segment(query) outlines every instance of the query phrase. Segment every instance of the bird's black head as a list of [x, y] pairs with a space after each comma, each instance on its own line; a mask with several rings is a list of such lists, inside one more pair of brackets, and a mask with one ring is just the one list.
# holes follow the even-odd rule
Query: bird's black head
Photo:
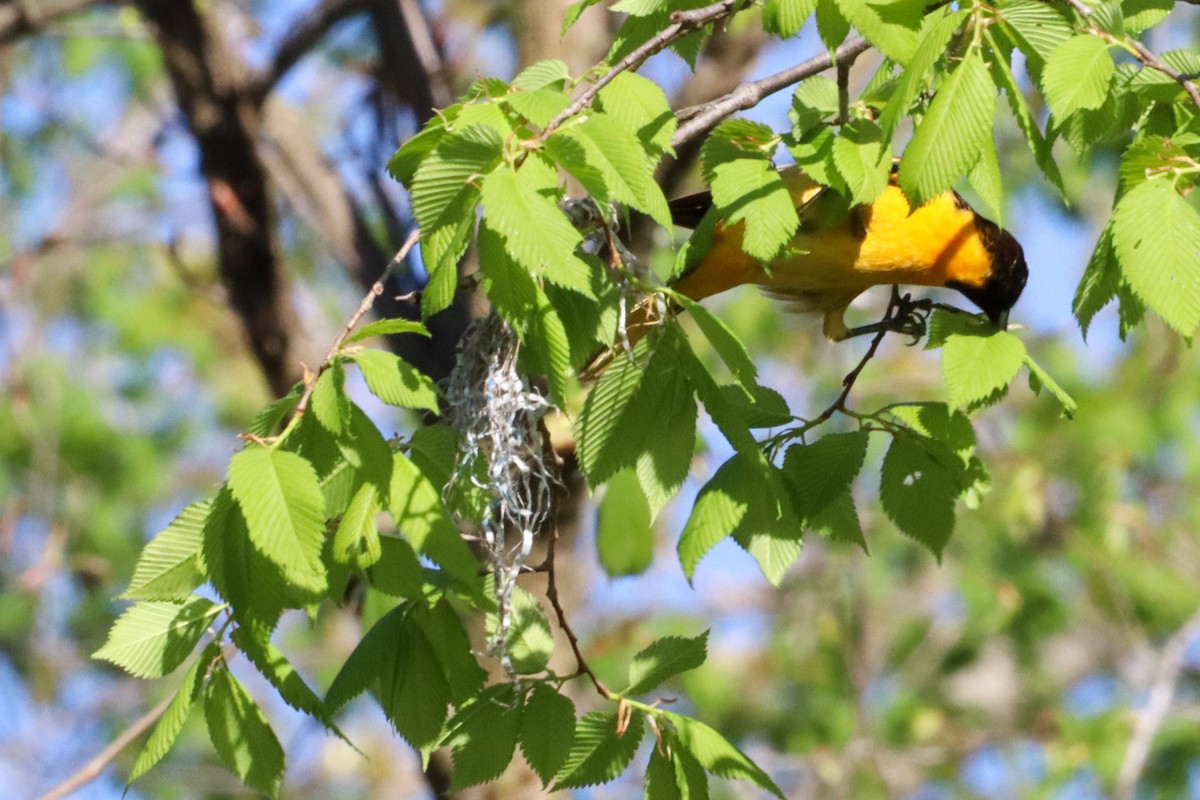
[[1008, 313], [1018, 300], [1026, 284], [1028, 271], [1022, 248], [1014, 237], [994, 223], [981, 217], [976, 217], [976, 228], [991, 259], [991, 272], [981, 285], [973, 286], [958, 282], [948, 282], [948, 286], [959, 291], [980, 308], [994, 324], [1003, 329], [1007, 326]]

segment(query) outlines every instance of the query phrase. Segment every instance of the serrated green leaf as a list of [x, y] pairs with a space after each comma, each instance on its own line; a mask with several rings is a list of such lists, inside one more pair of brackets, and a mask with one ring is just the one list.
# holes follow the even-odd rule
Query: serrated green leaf
[[670, 636], [662, 638], [640, 651], [634, 658], [630, 666], [628, 687], [622, 691], [621, 695], [638, 695], [650, 692], [674, 676], [701, 666], [706, 661], [708, 632], [706, 631], [697, 637], [689, 638]]
[[624, 13], [634, 16], [644, 16], [655, 12], [664, 6], [667, 0], [619, 0], [611, 6], [611, 10], [615, 12]]
[[[783, 576], [779, 556], [788, 563], [799, 555], [801, 527], [776, 469], [759, 456], [738, 454], [721, 466], [711, 480], [702, 488], [680, 538], [678, 549], [684, 572], [690, 581], [701, 558], [725, 536], [734, 536], [759, 562], [769, 580], [776, 584]], [[774, 542], [784, 546], [782, 554], [773, 548]]]
[[1109, 88], [1115, 67], [1106, 42], [1095, 36], [1084, 34], [1072, 37], [1058, 45], [1048, 59], [1042, 77], [1042, 87], [1054, 117], [1059, 120], [1063, 120], [1072, 113], [1081, 109], [1097, 109], [1103, 104], [1109, 93]]
[[999, 225], [1004, 226], [1004, 189], [1000, 166], [995, 148], [985, 145], [981, 150], [979, 159], [968, 174], [968, 180], [990, 213], [990, 218]]
[[1176, 190], [1169, 179], [1146, 180], [1127, 193], [1118, 201], [1112, 217], [1112, 242], [1124, 280], [1142, 302], [1182, 336], [1191, 337], [1200, 321], [1200, 257], [1200, 215]]
[[884, 142], [890, 142], [898, 124], [908, 115], [917, 99], [926, 88], [938, 62], [946, 56], [951, 37], [968, 15], [967, 10], [953, 11], [948, 7], [944, 7], [929, 14], [924, 21], [920, 35], [920, 42], [911, 59], [902, 73], [895, 91], [880, 116], [879, 120]]
[[381, 554], [379, 559], [367, 572], [369, 582], [371, 587], [390, 596], [406, 598], [421, 598], [424, 593], [425, 574], [414, 550], [407, 540], [392, 536], [380, 536]]
[[729, 407], [734, 408], [748, 428], [771, 428], [785, 425], [794, 420], [783, 396], [776, 391], [767, 387], [755, 386], [748, 390], [740, 384], [721, 385], [720, 390]]
[[425, 325], [418, 321], [398, 318], [376, 320], [362, 327], [345, 341], [346, 346], [374, 336], [379, 336], [401, 334], [417, 334], [429, 338], [430, 334]]
[[397, 638], [381, 647], [382, 666], [374, 689], [385, 714], [400, 735], [411, 745], [424, 753], [429, 751], [441, 737], [442, 727], [446, 720], [451, 699], [450, 687], [440, 661], [425, 632], [412, 613], [414, 609], [410, 601], [389, 613], [385, 619], [397, 613], [400, 622], [391, 624], [398, 634]]
[[411, 607], [404, 603], [384, 615], [370, 628], [339, 670], [326, 694], [325, 704], [330, 714], [334, 714], [346, 704], [369, 689], [378, 694], [380, 677], [384, 672], [392, 667], [397, 643], [404, 632], [404, 619]]
[[604, 495], [599, 505], [596, 535], [596, 545], [600, 563], [609, 577], [616, 577], [640, 574], [648, 568], [653, 558], [655, 538], [651, 520], [651, 510], [635, 471], [627, 468], [619, 471], [606, 482]]
[[229, 489], [225, 488], [217, 495], [204, 525], [204, 537], [202, 553], [207, 575], [223, 598], [230, 603], [240, 624], [250, 624], [264, 630], [273, 629], [283, 608], [299, 604], [309, 597], [296, 598], [292, 589], [285, 581], [281, 569], [268, 559], [251, 543], [249, 530], [241, 509], [233, 499]]
[[576, 722], [574, 703], [570, 699], [543, 683], [534, 686], [524, 704], [519, 727], [520, 746], [525, 759], [546, 785], [550, 782], [564, 763], [573, 746]]
[[865, 205], [873, 202], [888, 186], [892, 162], [891, 148], [884, 146], [881, 128], [873, 121], [860, 119], [843, 126], [841, 133], [832, 143], [832, 154], [833, 162], [850, 193], [852, 203]]
[[[710, 0], [670, 0], [669, 4], [652, 13], [641, 16], [630, 16], [622, 24], [604, 61], [609, 64], [616, 64], [671, 24], [670, 16], [673, 11], [695, 9], [707, 6]], [[694, 69], [700, 48], [708, 36], [712, 26], [686, 35], [673, 43], [671, 48]]]
[[[574, 252], [583, 239], [551, 199], [539, 193], [536, 186], [526, 179], [526, 170], [519, 172], [503, 164], [484, 179], [482, 196], [487, 224], [504, 238], [507, 251], [523, 268], [561, 286], [586, 293], [590, 291], [590, 267]], [[528, 235], [532, 231], [537, 231], [537, 235]]]
[[547, 59], [535, 63], [523, 69], [511, 82], [512, 88], [530, 92], [550, 87], [561, 89], [563, 84], [570, 79], [570, 69], [564, 61], [557, 59]]
[[595, 785], [611, 781], [623, 772], [630, 762], [644, 734], [644, 719], [642, 713], [634, 711], [630, 715], [627, 728], [619, 734], [617, 715], [613, 713], [591, 712], [577, 722], [574, 739], [568, 755], [558, 773], [553, 787], [554, 791]]
[[844, 17], [875, 46], [888, 57], [904, 65], [910, 60], [919, 43], [919, 31], [924, 17], [925, 7], [923, 0], [878, 0], [874, 3], [867, 0], [836, 0], [839, 9]]
[[848, 491], [864, 464], [869, 437], [865, 431], [829, 434], [810, 444], [797, 444], [790, 447], [785, 456], [782, 473], [791, 496], [794, 509], [801, 518], [810, 523], [814, 517], [838, 497]]
[[437, 411], [439, 394], [436, 386], [430, 378], [394, 354], [386, 351], [374, 349], [363, 349], [352, 354], [353, 359], [361, 369], [363, 377], [372, 393], [385, 403], [399, 407]]
[[258, 413], [248, 429], [248, 433], [261, 438], [266, 438], [276, 433], [280, 423], [296, 406], [304, 391], [303, 384], [298, 383], [288, 394], [272, 402], [266, 406]]
[[809, 516], [806, 522], [808, 529], [835, 542], [858, 545], [866, 553], [868, 549], [852, 495], [848, 490], [835, 497], [819, 511]]
[[675, 733], [679, 746], [697, 760], [707, 771], [725, 778], [746, 780], [784, 800], [783, 792], [765, 772], [741, 751], [730, 743], [716, 731], [700, 721], [670, 712], [662, 712], [662, 717], [669, 722]]
[[746, 347], [725, 323], [700, 304], [685, 295], [675, 292], [670, 292], [670, 296], [682, 306], [690, 314], [706, 338], [737, 380], [748, 390], [757, 386], [757, 369]]
[[696, 396], [702, 402], [718, 428], [737, 452], [750, 456], [759, 453], [759, 446], [750, 432], [745, 415], [735, 405], [730, 403], [719, 385], [705, 366], [686, 343], [678, 349], [678, 363], [685, 373], [688, 381], [695, 389]]
[[344, 386], [345, 372], [340, 360], [335, 360], [328, 369], [324, 370], [318, 377], [309, 401], [309, 407], [322, 425], [333, 434], [340, 434], [348, 422], [350, 401], [345, 392]]
[[229, 465], [229, 487], [246, 520], [251, 541], [282, 573], [289, 583], [301, 590], [315, 594], [323, 593], [327, 586], [321, 554], [324, 539], [325, 503], [317, 476], [310, 463], [295, 453], [253, 445], [235, 454]]
[[1062, 415], [1069, 419], [1073, 418], [1078, 406], [1072, 396], [1062, 387], [1035, 361], [1030, 356], [1026, 355], [1023, 362], [1030, 372], [1030, 387], [1036, 393], [1040, 393], [1041, 388], [1046, 388], [1062, 406]]
[[632, 72], [622, 72], [600, 91], [597, 98], [597, 106], [606, 114], [635, 132], [638, 139], [649, 156], [656, 160], [662, 153], [670, 150], [670, 141], [678, 126], [678, 120], [672, 111], [662, 87], [647, 78]]
[[205, 690], [205, 714], [211, 741], [218, 756], [224, 765], [249, 787], [274, 797], [282, 780], [284, 768], [284, 752], [260, 708], [248, 692], [223, 664], [213, 671]]
[[208, 667], [220, 652], [218, 645], [214, 642], [195, 660], [185, 675], [179, 687], [138, 756], [128, 778], [130, 784], [160, 761], [173, 746], [202, 691]]
[[880, 484], [880, 500], [885, 512], [901, 531], [925, 546], [939, 558], [954, 528], [956, 499], [961, 489], [955, 478], [957, 471], [936, 456], [937, 450], [929, 445], [937, 444], [914, 436], [896, 435], [883, 460]]
[[399, 529], [418, 552], [434, 561], [465, 588], [477, 592], [480, 582], [478, 574], [479, 564], [447, 515], [438, 490], [413, 462], [400, 453], [394, 455], [390, 511]]
[[476, 695], [488, 677], [486, 672], [478, 663], [462, 619], [444, 596], [430, 608], [417, 605], [414, 612], [416, 622], [424, 632], [446, 678], [452, 703], [459, 705]]
[[1128, 33], [1136, 35], [1156, 25], [1168, 16], [1175, 4], [1172, 0], [1123, 0], [1121, 4], [1125, 18], [1125, 29]]
[[399, 148], [387, 164], [387, 170], [392, 177], [406, 186], [410, 186], [420, 165], [435, 149], [447, 132], [441, 118], [432, 118], [423, 129], [413, 136]]
[[[1143, 98], [1168, 103], [1182, 95], [1185, 90], [1174, 78], [1160, 70], [1146, 65], [1132, 77], [1129, 83], [1129, 88]], [[1196, 76], [1200, 74], [1200, 55], [1191, 50], [1182, 49], [1164, 51], [1158, 57], [1163, 63], [1184, 75]]]
[[[533, 594], [518, 586], [513, 588], [510, 598], [510, 627], [505, 639], [507, 651], [514, 671], [523, 675], [539, 673], [545, 669], [553, 653], [554, 641], [549, 621], [541, 604]], [[490, 613], [488, 617], [488, 637], [494, 637], [498, 627], [497, 613]]]
[[834, 51], [846, 38], [850, 30], [850, 23], [842, 12], [837, 0], [817, 0], [815, 16], [819, 36], [828, 51]]
[[579, 18], [586, 9], [601, 2], [601, 0], [577, 0], [565, 10], [561, 31], [561, 35], [565, 37], [566, 34]]
[[516, 746], [521, 709], [517, 702], [510, 684], [501, 684], [489, 688], [461, 708], [448, 724], [449, 733], [440, 746], [451, 746], [454, 766], [451, 791], [457, 791], [493, 780], [501, 775], [512, 759]]
[[951, 405], [965, 409], [1008, 385], [1018, 372], [1026, 354], [1025, 346], [1018, 338], [1004, 331], [996, 331], [987, 336], [955, 335], [948, 337], [942, 351], [943, 374], [950, 396]]
[[763, 26], [766, 30], [783, 38], [789, 38], [797, 34], [808, 17], [816, 10], [818, 0], [767, 0], [763, 13]]
[[1078, 322], [1085, 340], [1092, 321], [1098, 312], [1116, 297], [1120, 280], [1120, 272], [1112, 246], [1110, 221], [1103, 229], [1073, 298], [1072, 310]]
[[1065, 199], [1065, 190], [1057, 163], [1052, 156], [1050, 144], [1040, 129], [1011, 69], [1009, 62], [993, 44], [993, 57], [990, 63], [992, 69], [993, 77], [1008, 99], [1010, 108], [1043, 174]]
[[211, 500], [194, 503], [184, 508], [172, 522], [146, 545], [142, 552], [129, 585], [119, 597], [134, 600], [186, 601], [193, 590], [203, 582], [198, 560], [202, 546], [204, 522], [212, 506]]
[[152, 601], [144, 601], [131, 606], [114, 622], [105, 645], [95, 652], [92, 657], [108, 661], [141, 678], [159, 678], [175, 670], [190, 654], [212, 621], [223, 608], [202, 597], [194, 596], [186, 604]]
[[375, 518], [381, 507], [376, 489], [370, 483], [363, 483], [355, 494], [338, 525], [332, 544], [332, 553], [337, 562], [361, 570], [366, 569], [374, 564], [381, 558], [382, 552], [379, 533]]
[[240, 650], [277, 691], [281, 699], [293, 708], [308, 715], [345, 740], [345, 736], [332, 721], [322, 701], [308, 685], [280, 650], [268, 641], [258, 641], [249, 628], [238, 627], [234, 631], [231, 637]]
[[712, 132], [701, 148], [701, 163], [705, 179], [711, 186], [714, 206], [723, 213], [726, 227], [731, 227], [744, 222], [742, 246], [746, 253], [760, 260], [769, 261], [790, 241], [799, 225], [799, 218], [789, 193], [779, 173], [771, 162], [771, 157], [778, 144], [778, 137], [766, 126], [744, 120], [726, 120]]
[[982, 149], [990, 141], [995, 107], [995, 88], [977, 50], [972, 50], [941, 85], [906, 149], [899, 170], [899, 183], [915, 209], [944, 192], [976, 162]]
[[1014, 35], [1018, 46], [1031, 62], [1030, 66], [1034, 75], [1041, 74], [1044, 65], [1056, 48], [1075, 34], [1070, 22], [1054, 7], [1036, 0], [1004, 0], [999, 4], [1000, 18]]

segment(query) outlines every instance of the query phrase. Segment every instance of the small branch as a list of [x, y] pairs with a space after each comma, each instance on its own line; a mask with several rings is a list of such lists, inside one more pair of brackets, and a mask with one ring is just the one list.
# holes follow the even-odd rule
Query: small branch
[[843, 59], [837, 62], [837, 78], [839, 105], [838, 124], [845, 125], [850, 121], [849, 109], [849, 76], [851, 67], [853, 63], [853, 59]]
[[600, 695], [606, 699], [611, 699], [612, 695], [604, 683], [600, 681], [587, 662], [581, 651], [577, 637], [567, 620], [558, 595], [554, 562], [555, 554], [555, 545], [558, 538], [558, 530], [555, 524], [549, 539], [548, 551], [544, 567], [548, 577], [546, 595], [556, 615], [560, 627], [567, 637], [577, 662], [577, 675], [586, 675], [590, 680]]
[[98, 778], [119, 753], [155, 724], [168, 708], [175, 696], [171, 695], [137, 719], [103, 750], [78, 770], [39, 798], [39, 800], [58, 800], [65, 797]]
[[306, 388], [294, 411], [296, 418], [303, 414], [314, 390], [317, 379], [331, 364], [344, 343], [362, 318], [370, 311], [377, 297], [383, 293], [384, 285], [392, 273], [405, 259], [420, 237], [420, 229], [415, 229], [408, 237], [377, 280], [368, 291], [358, 307], [335, 339], [318, 369], [307, 382]]
[[623, 58], [565, 109], [548, 123], [539, 134], [526, 142], [530, 147], [540, 144], [565, 122], [591, 104], [600, 91], [623, 72], [638, 68], [649, 57], [667, 48], [676, 41], [708, 24], [732, 13], [738, 4], [738, 0], [721, 0], [716, 3], [702, 8], [686, 11], [676, 11], [671, 14], [671, 24]]
[[37, 33], [46, 26], [61, 18], [90, 7], [100, 4], [101, 0], [62, 0], [62, 2], [34, 3], [34, 10], [25, 7], [23, 3], [0, 4], [0, 48], [5, 46], [25, 36]]
[[731, 92], [706, 104], [680, 110], [677, 115], [682, 122], [672, 138], [671, 146], [676, 148], [701, 135], [723, 119], [739, 111], [753, 107], [765, 97], [790, 85], [824, 71], [837, 64], [850, 63], [869, 48], [870, 44], [860, 36], [855, 35], [844, 42], [831, 54], [823, 53], [785, 70], [762, 79], [742, 84]]
[[1200, 634], [1200, 609], [1198, 609], [1184, 625], [1171, 636], [1163, 647], [1145, 707], [1139, 716], [1120, 768], [1113, 797], [1117, 800], [1131, 800], [1135, 795], [1137, 784], [1144, 770], [1156, 735], [1170, 709], [1176, 683], [1182, 668], [1187, 648], [1192, 639]]
[[1088, 22], [1087, 32], [1109, 42], [1125, 49], [1145, 66], [1163, 73], [1180, 84], [1196, 106], [1200, 109], [1200, 89], [1191, 77], [1182, 73], [1164, 62], [1141, 42], [1131, 36], [1117, 37], [1102, 30], [1090, 21], [1093, 10], [1081, 0], [1067, 0], [1068, 4]]
[[292, 24], [272, 59], [263, 72], [249, 81], [249, 91], [256, 103], [261, 104], [281, 78], [326, 35], [332, 27], [342, 20], [352, 15], [366, 10], [370, 5], [370, 0], [328, 0]]

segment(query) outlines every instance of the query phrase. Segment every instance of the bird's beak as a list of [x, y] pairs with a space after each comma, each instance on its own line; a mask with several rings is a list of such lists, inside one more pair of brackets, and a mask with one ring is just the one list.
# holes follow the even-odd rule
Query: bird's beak
[[995, 322], [1000, 330], [1005, 331], [1008, 329], [1009, 315], [1009, 310], [1001, 311], [996, 317]]

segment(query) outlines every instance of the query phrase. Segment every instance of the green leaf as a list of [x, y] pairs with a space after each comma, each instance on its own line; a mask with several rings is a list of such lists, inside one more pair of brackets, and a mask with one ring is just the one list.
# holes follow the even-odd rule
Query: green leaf
[[535, 63], [523, 69], [511, 82], [512, 88], [530, 92], [546, 88], [561, 89], [570, 78], [570, 69], [564, 61], [556, 59], [547, 59]]
[[565, 761], [573, 746], [576, 725], [575, 708], [572, 700], [544, 684], [538, 684], [533, 687], [522, 709], [519, 731], [521, 749], [525, 759], [545, 784], [552, 780]]
[[806, 19], [816, 10], [818, 0], [767, 0], [763, 13], [763, 26], [768, 32], [773, 33], [783, 38], [790, 38], [798, 33]]
[[1110, 221], [1103, 229], [1074, 296], [1072, 306], [1072, 310], [1079, 324], [1085, 340], [1092, 321], [1098, 312], [1116, 297], [1120, 280], [1120, 271], [1112, 244], [1112, 226]]
[[1029, 380], [1031, 389], [1036, 393], [1040, 393], [1041, 388], [1046, 388], [1062, 406], [1062, 416], [1072, 420], [1077, 409], [1077, 404], [1068, 392], [1064, 389], [1039, 365], [1030, 356], [1026, 355], [1023, 362], [1030, 372]]
[[919, 30], [924, 19], [925, 3], [921, 0], [878, 0], [874, 3], [867, 0], [837, 0], [837, 6], [847, 20], [886, 56], [901, 64], [907, 63], [912, 57], [919, 43]]
[[724, 216], [724, 226], [731, 228], [739, 223], [744, 223], [742, 247], [747, 254], [763, 261], [770, 261], [790, 241], [799, 225], [799, 218], [787, 188], [770, 159], [778, 143], [778, 137], [767, 126], [743, 120], [728, 120], [717, 127], [706, 140], [701, 150], [701, 162], [705, 180], [711, 185], [714, 205]]
[[879, 120], [883, 133], [883, 141], [890, 142], [899, 122], [907, 117], [918, 98], [927, 87], [936, 65], [945, 57], [952, 36], [968, 15], [967, 10], [953, 11], [947, 6], [929, 14], [923, 24], [919, 45], [901, 75], [895, 91], [883, 111]]
[[368, 579], [371, 587], [390, 596], [415, 599], [424, 596], [425, 574], [414, 550], [407, 540], [392, 536], [380, 536], [381, 554], [379, 560], [367, 570]]
[[577, 0], [569, 6], [565, 12], [561, 31], [561, 35], [565, 37], [566, 34], [579, 18], [586, 9], [601, 2], [601, 0]]
[[544, 128], [570, 105], [570, 99], [561, 90], [547, 88], [534, 91], [518, 91], [506, 96], [502, 102], [526, 119], [534, 128]]
[[669, 296], [683, 307], [689, 313], [713, 348], [740, 383], [749, 390], [757, 387], [757, 369], [746, 347], [727, 325], [701, 304], [683, 294], [668, 290]]
[[615, 12], [624, 13], [634, 16], [644, 16], [653, 13], [663, 7], [667, 0], [619, 0], [611, 6], [611, 10]]
[[193, 663], [185, 675], [179, 687], [138, 756], [128, 778], [130, 784], [160, 761], [173, 746], [202, 691], [208, 668], [220, 651], [218, 643], [212, 642]]
[[849, 191], [854, 204], [870, 204], [887, 188], [892, 164], [891, 148], [884, 146], [881, 128], [873, 121], [860, 119], [843, 126], [841, 133], [832, 144], [833, 162]]
[[309, 401], [309, 407], [322, 425], [333, 434], [340, 434], [349, 421], [351, 402], [345, 392], [345, 371], [340, 359], [335, 359], [330, 368], [323, 371], [318, 377]]
[[685, 373], [690, 384], [694, 386], [696, 395], [704, 405], [714, 422], [736, 451], [749, 456], [759, 453], [759, 447], [749, 430], [746, 417], [736, 405], [729, 402], [721, 387], [716, 381], [705, 366], [685, 342], [678, 350], [678, 362]]
[[437, 413], [439, 394], [437, 388], [430, 378], [402, 359], [390, 352], [374, 349], [366, 349], [353, 353], [352, 358], [360, 367], [363, 377], [372, 393], [385, 403], [400, 407], [427, 410]]
[[129, 586], [119, 597], [123, 599], [185, 602], [190, 596], [192, 591], [203, 582], [198, 562], [202, 544], [204, 522], [211, 508], [211, 501], [200, 501], [185, 507], [170, 524], [144, 547]]
[[[722, 539], [732, 535], [757, 559], [768, 579], [777, 584], [785, 567], [799, 555], [801, 528], [777, 470], [758, 455], [738, 454], [721, 466], [711, 480], [702, 488], [680, 538], [678, 549], [682, 566], [690, 581], [701, 558]], [[774, 551], [773, 544], [782, 544], [782, 552]]]
[[424, 128], [412, 137], [399, 148], [387, 164], [387, 170], [391, 176], [407, 187], [410, 186], [420, 165], [435, 149], [447, 132], [442, 119], [434, 116]]
[[808, 445], [796, 444], [790, 447], [785, 456], [782, 471], [796, 513], [808, 523], [838, 497], [848, 492], [854, 479], [860, 472], [864, 463], [869, 437], [866, 431], [829, 434]]
[[1006, 25], [1006, 29], [1014, 33], [1017, 44], [1030, 61], [1031, 75], [1041, 75], [1045, 63], [1057, 47], [1074, 35], [1074, 30], [1070, 22], [1055, 8], [1037, 0], [1003, 0], [999, 5], [1001, 19]]
[[590, 712], [576, 723], [574, 739], [568, 755], [558, 773], [553, 787], [554, 791], [595, 785], [612, 781], [626, 769], [644, 735], [644, 718], [640, 712], [631, 712], [627, 728], [618, 734], [618, 719], [615, 713], [597, 712]]
[[670, 636], [659, 639], [638, 653], [630, 665], [629, 686], [619, 694], [625, 695], [638, 695], [648, 693], [676, 675], [700, 667], [706, 659], [708, 631], [696, 637], [690, 638]]
[[439, 491], [413, 462], [400, 453], [394, 455], [390, 511], [398, 527], [417, 552], [433, 560], [466, 589], [477, 592], [480, 584], [478, 562], [447, 515]]
[[[993, 39], [989, 39], [992, 43], [993, 58], [990, 63], [993, 77], [999, 87], [1003, 90], [1013, 114], [1043, 174], [1065, 199], [1066, 193], [1058, 166], [1052, 155], [1050, 143], [1040, 129], [1012, 71], [1008, 60], [997, 48]], [[991, 31], [984, 35], [991, 36]], [[984, 151], [991, 150], [985, 146]]]
[[852, 496], [849, 491], [845, 491], [835, 497], [819, 511], [809, 516], [806, 523], [808, 529], [828, 538], [832, 541], [857, 545], [866, 553], [868, 549]]
[[899, 170], [899, 183], [915, 209], [944, 192], [976, 162], [983, 147], [990, 143], [995, 106], [995, 88], [977, 50], [972, 50], [941, 85], [906, 149]]
[[755, 386], [748, 389], [740, 384], [720, 386], [721, 393], [731, 408], [735, 408], [745, 424], [751, 428], [772, 428], [788, 424], [795, 419], [791, 414], [785, 399], [776, 391], [767, 387]]
[[344, 344], [349, 345], [374, 336], [380, 336], [402, 334], [417, 334], [422, 336], [429, 337], [430, 333], [422, 323], [417, 321], [399, 318], [377, 320], [365, 325], [348, 338]]
[[477, 697], [467, 702], [448, 723], [449, 732], [441, 746], [451, 746], [454, 766], [451, 791], [457, 791], [493, 780], [501, 775], [512, 759], [516, 746], [521, 711], [510, 684], [503, 684], [490, 687]]
[[299, 604], [312, 597], [306, 593], [303, 598], [297, 598], [293, 589], [285, 582], [281, 569], [252, 545], [246, 521], [240, 508], [234, 501], [229, 489], [225, 487], [217, 496], [204, 526], [203, 558], [207, 575], [223, 598], [230, 603], [240, 624], [250, 624], [268, 631], [273, 629], [283, 608]]
[[959, 408], [965, 409], [1006, 387], [1018, 372], [1026, 354], [1025, 346], [1018, 338], [1004, 331], [995, 331], [987, 335], [953, 335], [948, 338], [943, 348], [942, 357], [943, 374], [949, 391], [951, 404]]
[[[545, 670], [554, 649], [553, 633], [544, 610], [535, 596], [521, 587], [513, 587], [510, 599], [510, 628], [505, 638], [507, 651], [514, 671], [523, 675], [534, 674]], [[488, 637], [494, 637], [498, 626], [497, 613], [488, 614]]]
[[709, 772], [728, 779], [740, 779], [750, 781], [760, 788], [784, 800], [783, 793], [767, 774], [741, 751], [730, 743], [716, 731], [700, 721], [669, 712], [662, 712], [662, 716], [674, 730], [680, 747], [691, 755]]
[[457, 705], [476, 695], [487, 679], [487, 674], [479, 664], [473, 652], [471, 643], [462, 620], [447, 600], [443, 597], [431, 609], [417, 604], [414, 611], [415, 619], [425, 634], [444, 673], [450, 692], [451, 702]]
[[[541, 194], [527, 177], [525, 168], [519, 173], [507, 165], [502, 165], [485, 178], [482, 195], [486, 223], [504, 238], [506, 251], [524, 268], [561, 286], [586, 293], [590, 291], [590, 267], [574, 252], [583, 238], [556, 206], [554, 200]], [[537, 231], [537, 235], [530, 235], [530, 231]]]
[[249, 787], [274, 797], [282, 780], [284, 768], [284, 752], [261, 710], [240, 682], [221, 664], [213, 671], [205, 691], [205, 714], [211, 740], [222, 763]]
[[709, 797], [708, 780], [703, 768], [686, 750], [680, 748], [669, 730], [664, 736], [664, 746], [654, 748], [647, 767], [644, 796], [645, 800], [704, 800]]
[[380, 504], [376, 490], [371, 484], [363, 483], [353, 497], [338, 526], [332, 545], [333, 558], [339, 563], [363, 570], [378, 562], [382, 555], [382, 548], [375, 517], [380, 512]]
[[653, 158], [670, 149], [670, 141], [678, 126], [678, 121], [671, 109], [664, 91], [657, 83], [633, 72], [624, 72], [619, 74], [607, 85], [600, 90], [597, 99], [597, 106], [611, 117], [634, 132], [648, 154]]
[[193, 596], [186, 604], [152, 601], [140, 602], [129, 608], [114, 622], [105, 645], [93, 654], [93, 658], [105, 660], [121, 667], [134, 676], [144, 678], [159, 678], [175, 670], [189, 655], [223, 607], [201, 597]]
[[1124, 278], [1137, 297], [1181, 335], [1191, 337], [1200, 321], [1200, 257], [1200, 214], [1175, 189], [1170, 179], [1144, 181], [1120, 198], [1114, 211], [1112, 221], [1112, 243]]
[[1079, 109], [1097, 109], [1103, 104], [1108, 94], [1115, 67], [1106, 42], [1096, 36], [1084, 34], [1072, 37], [1058, 45], [1048, 59], [1042, 78], [1042, 88], [1055, 119], [1062, 120]]
[[346, 738], [332, 721], [322, 701], [308, 685], [280, 650], [268, 641], [259, 641], [248, 628], [235, 628], [232, 636], [233, 642], [277, 691], [280, 697], [291, 707], [317, 720], [344, 740]]
[[619, 471], [606, 482], [604, 494], [599, 506], [596, 536], [596, 542], [600, 563], [609, 577], [641, 574], [648, 568], [653, 558], [655, 541], [654, 530], [651, 524], [651, 511], [636, 472], [627, 468]]
[[959, 494], [959, 486], [955, 478], [960, 469], [955, 469], [937, 457], [937, 450], [930, 447], [917, 437], [906, 435], [896, 435], [883, 460], [880, 485], [880, 499], [885, 512], [901, 531], [925, 546], [939, 558], [953, 530], [955, 518], [955, 501]]
[[325, 704], [330, 714], [334, 714], [351, 700], [370, 689], [378, 696], [381, 677], [385, 671], [392, 668], [398, 641], [405, 634], [404, 623], [406, 615], [411, 608], [410, 604], [402, 604], [381, 617], [363, 637], [342, 666], [326, 693]]
[[272, 402], [266, 406], [258, 413], [248, 429], [248, 433], [261, 438], [265, 438], [277, 433], [280, 422], [296, 407], [304, 389], [303, 384], [297, 384], [287, 395]]
[[984, 145], [981, 151], [979, 159], [967, 175], [971, 185], [990, 213], [990, 217], [999, 225], [1004, 226], [1004, 189], [1001, 169], [995, 148]]
[[1124, 0], [1121, 4], [1125, 18], [1125, 30], [1129, 33], [1135, 35], [1144, 31], [1157, 24], [1167, 17], [1176, 4], [1172, 0]]
[[842, 12], [838, 0], [817, 0], [816, 15], [816, 21], [819, 35], [822, 42], [829, 51], [834, 51], [846, 38], [850, 30], [850, 23]]
[[273, 563], [277, 565], [288, 582], [299, 589], [319, 595], [327, 588], [325, 572], [321, 560], [325, 520], [324, 499], [317, 476], [309, 462], [295, 453], [253, 445], [235, 454], [229, 465], [229, 487], [247, 522], [251, 541]]

